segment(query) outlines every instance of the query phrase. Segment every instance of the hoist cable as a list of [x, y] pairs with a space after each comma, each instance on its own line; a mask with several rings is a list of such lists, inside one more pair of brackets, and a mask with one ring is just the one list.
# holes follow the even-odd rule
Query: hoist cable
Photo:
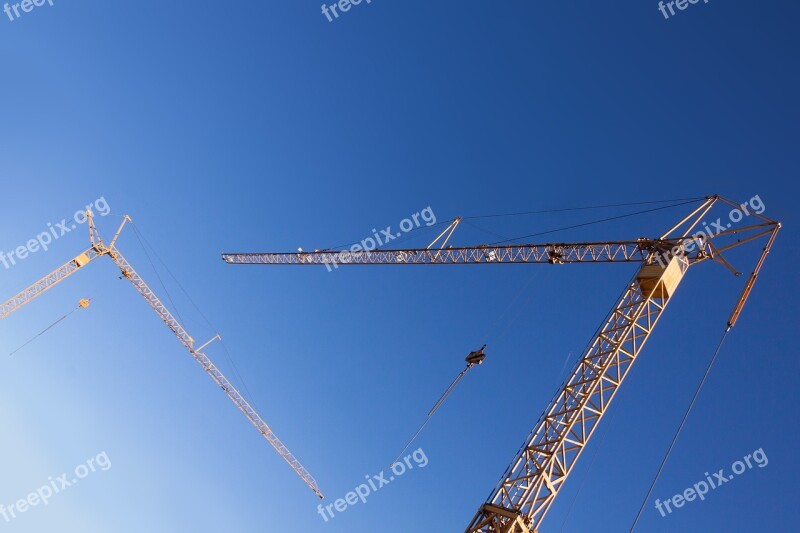
[[716, 350], [707, 367], [690, 403], [685, 412], [680, 424], [675, 433], [668, 449], [643, 500], [638, 512], [629, 531], [632, 533], [638, 522], [657, 482], [667, 462], [692, 409], [693, 408], [704, 385], [717, 359], [726, 338], [731, 328], [729, 326], [725, 331], [720, 340]]

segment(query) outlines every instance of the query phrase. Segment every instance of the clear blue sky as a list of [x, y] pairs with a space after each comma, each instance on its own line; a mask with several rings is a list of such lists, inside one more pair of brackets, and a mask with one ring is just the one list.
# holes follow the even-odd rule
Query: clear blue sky
[[[722, 194], [743, 201], [757, 194], [785, 228], [651, 498], [666, 499], [761, 447], [770, 461], [663, 519], [649, 502], [638, 531], [787, 531], [800, 529], [795, 389], [798, 372], [796, 329], [798, 82], [797, 2], [700, 2], [666, 20], [654, 1], [599, 2], [372, 0], [328, 23], [317, 1], [251, 2], [80, 2], [53, 0], [12, 21], [0, 12], [0, 179], [0, 251], [12, 250], [97, 198], [104, 197], [113, 214], [97, 219], [103, 233], [112, 232], [126, 212], [215, 327], [208, 326], [160, 265], [157, 270], [188, 328], [200, 343], [220, 332], [265, 419], [312, 473], [332, 502], [384, 469], [462, 364], [466, 353], [489, 341], [487, 363], [469, 374], [417, 443], [429, 460], [327, 523], [317, 514], [317, 500], [219, 391], [106, 258], [0, 323], [0, 503], [7, 506], [102, 451], [113, 464], [10, 522], [0, 519], [0, 532], [361, 532], [463, 531], [556, 390], [569, 354], [575, 359], [633, 272], [632, 265], [537, 267], [292, 269], [227, 266], [218, 258], [221, 251], [293, 251], [353, 242], [429, 206], [440, 220], [469, 215]], [[540, 532], [627, 531], [718, 338], [743, 282], [715, 263], [692, 269], [594, 439]], [[3, 300], [88, 247], [84, 226], [0, 273]], [[456, 244], [487, 242], [622, 212], [618, 210], [488, 220], [458, 231]], [[639, 219], [563, 233], [563, 239], [623, 239], [656, 235], [682, 213], [674, 208]], [[157, 292], [167, 295], [130, 227], [118, 244]], [[87, 296], [91, 304], [12, 357], [5, 356]], [[749, 272], [758, 249], [752, 247], [735, 265]], [[207, 353], [230, 371], [219, 345]]]

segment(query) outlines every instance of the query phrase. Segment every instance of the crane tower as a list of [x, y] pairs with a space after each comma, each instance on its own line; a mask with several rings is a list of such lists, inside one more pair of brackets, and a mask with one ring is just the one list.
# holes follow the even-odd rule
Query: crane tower
[[122, 277], [131, 282], [134, 287], [204, 370], [279, 454], [315, 493], [321, 499], [323, 495], [315, 479], [280, 440], [256, 411], [203, 351], [213, 341], [219, 339], [219, 334], [200, 347], [195, 347], [195, 341], [133, 268], [116, 246], [116, 242], [123, 228], [131, 219], [126, 215], [110, 243], [106, 244], [101, 237], [94, 223], [91, 211], [86, 211], [90, 235], [91, 247], [86, 250], [49, 274], [0, 305], [0, 319], [5, 318], [61, 282], [99, 257], [108, 256], [120, 269]]
[[[748, 279], [727, 323], [728, 330], [734, 326], [751, 292], [767, 255], [771, 249], [781, 225], [761, 214], [751, 213], [758, 221], [752, 225], [723, 228], [713, 234], [705, 231], [704, 218], [718, 205], [738, 209], [745, 207], [715, 194], [706, 198], [660, 237], [618, 241], [566, 243], [483, 245], [478, 246], [416, 249], [382, 249], [340, 252], [331, 250], [293, 253], [224, 253], [221, 258], [229, 264], [302, 265], [495, 265], [514, 263], [559, 265], [568, 263], [607, 262], [640, 263], [636, 275], [625, 289], [564, 384], [552, 399], [487, 500], [469, 523], [465, 533], [530, 533], [536, 531], [597, 427], [690, 267], [708, 260], [717, 262], [739, 275], [723, 254], [729, 250], [758, 239], [766, 240], [761, 256]], [[451, 234], [461, 219], [457, 217], [448, 228]]]

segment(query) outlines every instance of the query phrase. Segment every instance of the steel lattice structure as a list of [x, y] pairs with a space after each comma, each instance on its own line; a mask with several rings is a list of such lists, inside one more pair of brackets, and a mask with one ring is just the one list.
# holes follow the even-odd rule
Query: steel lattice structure
[[286, 253], [240, 254], [222, 254], [223, 260], [231, 264], [312, 265], [332, 265], [341, 264], [364, 265], [382, 265], [405, 264], [415, 265], [505, 263], [564, 263], [587, 262], [640, 262], [646, 259], [649, 250], [657, 244], [672, 247], [675, 243], [657, 243], [653, 241], [631, 241], [625, 242], [561, 244], [538, 244], [499, 246], [455, 247], [434, 250], [420, 249], [357, 251], [325, 251]]
[[[530, 533], [536, 531], [649, 337], [689, 267], [707, 260], [714, 260], [739, 275], [722, 254], [728, 250], [763, 237], [768, 241], [728, 321], [728, 329], [735, 324], [780, 229], [780, 224], [760, 214], [752, 213], [761, 222], [738, 228], [724, 227], [712, 235], [698, 228], [708, 229], [702, 222], [716, 204], [735, 208], [743, 207], [720, 196], [710, 196], [659, 238], [600, 242], [496, 245], [463, 247], [408, 249], [357, 251], [323, 251], [288, 253], [224, 253], [221, 258], [229, 264], [295, 265], [417, 265], [538, 263], [635, 262], [642, 264], [634, 279], [627, 287], [577, 364], [566, 383], [560, 388], [507, 469], [486, 503], [479, 510], [466, 529], [466, 533]], [[455, 220], [437, 239], [455, 228], [461, 218]]]
[[468, 531], [487, 532], [527, 533], [533, 525], [540, 522], [578, 459], [631, 367], [648, 339], [688, 266], [688, 261], [675, 257], [666, 269], [645, 267], [628, 287], [566, 383], [551, 402], [495, 491], [489, 503], [484, 505], [470, 524]]
[[98, 256], [98, 252], [94, 248], [90, 248], [78, 256], [52, 272], [38, 282], [25, 289], [4, 303], [0, 307], [0, 319], [4, 318], [71, 275], [83, 266]]
[[256, 411], [225, 376], [219, 370], [202, 350], [209, 344], [220, 337], [218, 335], [202, 346], [195, 348], [195, 341], [122, 255], [116, 245], [116, 241], [125, 224], [130, 218], [126, 216], [111, 242], [107, 246], [100, 236], [94, 224], [92, 214], [87, 212], [92, 247], [35, 283], [4, 303], [0, 307], [0, 319], [4, 318], [35, 298], [73, 274], [96, 258], [104, 256], [109, 256], [120, 269], [122, 277], [130, 281], [139, 293], [148, 303], [210, 377], [225, 393], [228, 397], [310, 488], [322, 499], [323, 495], [315, 479], [280, 440]]

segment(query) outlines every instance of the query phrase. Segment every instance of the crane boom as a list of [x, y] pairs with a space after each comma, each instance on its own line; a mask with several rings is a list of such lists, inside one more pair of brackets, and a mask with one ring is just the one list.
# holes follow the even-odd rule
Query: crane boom
[[222, 389], [229, 398], [244, 414], [247, 418], [292, 468], [321, 499], [323, 496], [315, 479], [293, 455], [274, 433], [267, 424], [233, 385], [201, 350], [203, 347], [196, 349], [192, 338], [163, 304], [155, 294], [121, 254], [117, 248], [108, 251], [110, 256], [120, 269], [124, 278], [130, 281], [139, 293], [155, 311], [205, 371]]
[[323, 495], [315, 479], [280, 440], [258, 413], [213, 363], [202, 350], [218, 336], [197, 349], [194, 345], [195, 341], [133, 268], [116, 247], [116, 241], [124, 225], [130, 218], [126, 216], [111, 242], [106, 246], [94, 225], [91, 212], [87, 212], [92, 247], [30, 286], [0, 306], [0, 319], [6, 317], [59, 283], [96, 258], [107, 254], [120, 269], [123, 277], [132, 283], [135, 288], [205, 371], [280, 455], [311, 489], [322, 499]]
[[0, 319], [5, 318], [12, 313], [73, 274], [99, 256], [98, 252], [94, 248], [90, 248], [76, 257], [55, 270], [40, 280], [25, 289], [4, 303], [0, 307]]
[[337, 264], [362, 265], [406, 264], [413, 265], [454, 264], [529, 263], [623, 262], [640, 262], [646, 259], [652, 249], [657, 246], [673, 247], [674, 241], [639, 240], [635, 241], [601, 242], [550, 244], [526, 244], [501, 246], [487, 245], [472, 247], [451, 247], [443, 249], [410, 249], [300, 252], [286, 253], [222, 253], [222, 259], [229, 264], [306, 265], [333, 265]]
[[[223, 253], [221, 259], [230, 264], [295, 265], [419, 265], [533, 263], [636, 262], [641, 264], [635, 277], [627, 287], [566, 381], [549, 404], [486, 502], [480, 508], [465, 533], [530, 533], [536, 531], [663, 313], [689, 266], [711, 259], [740, 275], [723, 256], [723, 252], [763, 237], [767, 237], [767, 244], [728, 321], [728, 329], [734, 325], [749, 295], [780, 228], [781, 224], [758, 213], [752, 213], [760, 222], [742, 227], [722, 226], [713, 235], [702, 221], [716, 204], [725, 204], [735, 209], [743, 207], [720, 196], [709, 196], [659, 238], [601, 242], [493, 245], [439, 248], [345, 251], [330, 250], [290, 253]], [[457, 218], [449, 227], [451, 233], [461, 219]]]

